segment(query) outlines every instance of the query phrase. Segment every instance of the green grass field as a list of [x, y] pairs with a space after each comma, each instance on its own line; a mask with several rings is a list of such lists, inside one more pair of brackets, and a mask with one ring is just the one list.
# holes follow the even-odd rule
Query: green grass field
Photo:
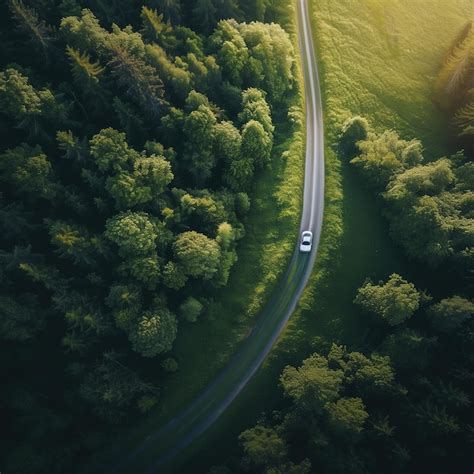
[[312, 4], [314, 13], [314, 25], [318, 46], [318, 53], [324, 72], [324, 88], [327, 99], [326, 106], [329, 127], [337, 126], [350, 115], [357, 114], [366, 116], [377, 129], [392, 128], [398, 130], [402, 136], [421, 138], [429, 155], [446, 151], [446, 123], [432, 102], [434, 81], [444, 56], [455, 36], [474, 13], [472, 0], [363, 0], [347, 0], [335, 2], [330, 0], [314, 0]]

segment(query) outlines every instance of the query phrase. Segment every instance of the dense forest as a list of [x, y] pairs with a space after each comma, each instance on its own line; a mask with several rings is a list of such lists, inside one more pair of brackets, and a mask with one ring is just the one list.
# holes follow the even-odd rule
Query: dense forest
[[0, 335], [2, 339], [1, 470], [9, 473], [46, 472], [70, 472], [77, 457], [98, 449], [109, 433], [130, 414], [146, 412], [159, 403], [160, 386], [147, 375], [177, 371], [178, 362], [167, 355], [179, 333], [181, 324], [196, 321], [212, 303], [212, 290], [226, 285], [230, 271], [237, 258], [236, 243], [243, 237], [255, 175], [270, 171], [274, 136], [273, 110], [286, 114], [286, 99], [294, 85], [294, 51], [288, 35], [278, 24], [269, 22], [279, 7], [278, 1], [192, 0], [120, 1], [80, 0], [10, 1], [0, 5], [1, 40], [0, 65], [0, 281]]
[[396, 272], [380, 282], [363, 281], [354, 298], [354, 307], [364, 316], [367, 333], [360, 347], [347, 347], [344, 341], [315, 337], [314, 351], [297, 366], [287, 365], [280, 376], [280, 387], [287, 402], [285, 409], [263, 414], [257, 425], [242, 432], [239, 438], [243, 458], [233, 460], [226, 466], [215, 466], [210, 472], [218, 474], [234, 472], [307, 474], [314, 472], [335, 473], [466, 473], [472, 472], [474, 444], [472, 410], [474, 387], [474, 303], [473, 296], [474, 248], [474, 174], [471, 106], [473, 90], [472, 21], [462, 31], [447, 54], [436, 85], [436, 98], [452, 125], [449, 130], [454, 148], [460, 151], [428, 162], [423, 155], [423, 144], [418, 140], [403, 140], [394, 129], [376, 133], [364, 117], [354, 116], [345, 122], [339, 135], [338, 152], [376, 195], [381, 209], [388, 222], [392, 239], [425, 274], [436, 272], [443, 285], [442, 296], [433, 296], [428, 288], [419, 288]]

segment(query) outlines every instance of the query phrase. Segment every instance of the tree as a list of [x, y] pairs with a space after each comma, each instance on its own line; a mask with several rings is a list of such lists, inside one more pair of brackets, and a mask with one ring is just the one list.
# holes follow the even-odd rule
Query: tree
[[167, 262], [163, 269], [163, 282], [166, 287], [176, 290], [178, 290], [184, 287], [188, 279], [187, 275], [184, 272], [180, 265], [179, 265], [171, 261]]
[[387, 200], [396, 203], [400, 202], [400, 206], [406, 206], [406, 203], [419, 196], [430, 195], [430, 196], [437, 195], [445, 191], [454, 181], [455, 177], [448, 159], [440, 159], [433, 163], [413, 167], [399, 174], [390, 182], [384, 195]]
[[196, 298], [189, 296], [179, 307], [179, 312], [182, 318], [190, 322], [196, 322], [202, 311], [203, 307], [202, 303], [200, 303]]
[[206, 34], [209, 33], [216, 23], [216, 9], [214, 5], [213, 0], [195, 0], [195, 5], [192, 11], [195, 24], [198, 30]]
[[213, 153], [214, 139], [214, 127], [216, 123], [216, 119], [211, 109], [207, 106], [201, 105], [198, 109], [191, 112], [185, 119], [183, 130], [187, 139], [186, 146], [186, 157], [189, 164], [189, 168], [193, 175], [195, 181], [201, 183], [210, 177], [213, 168], [215, 164], [215, 157]]
[[355, 165], [373, 186], [383, 189], [394, 175], [403, 171], [408, 167], [419, 163], [422, 158], [422, 144], [417, 140], [407, 141], [400, 139], [397, 133], [393, 131], [386, 131], [379, 135], [369, 133], [368, 138], [358, 142], [358, 147], [361, 153], [350, 161]]
[[133, 177], [137, 180], [138, 184], [146, 188], [152, 198], [155, 199], [163, 193], [169, 183], [173, 180], [174, 176], [171, 169], [171, 165], [164, 157], [152, 155], [153, 156], [140, 158], [135, 161], [133, 165]]
[[272, 137], [266, 132], [261, 124], [254, 120], [247, 122], [243, 128], [242, 135], [242, 154], [248, 157], [252, 157], [257, 166], [261, 168], [268, 164], [270, 161], [271, 152], [273, 143]]
[[166, 309], [161, 308], [158, 310], [145, 312], [138, 322], [137, 327], [131, 332], [129, 337], [132, 344], [132, 349], [146, 357], [153, 357], [163, 352], [168, 352], [171, 348], [177, 334], [177, 324], [176, 317]]
[[24, 143], [15, 148], [7, 150], [4, 154], [0, 155], [0, 170], [3, 175], [0, 179], [3, 183], [8, 182], [15, 187], [17, 192], [27, 196], [31, 199], [43, 198], [50, 200], [54, 198], [58, 189], [51, 163], [43, 152], [40, 146], [31, 147]]
[[29, 36], [33, 47], [37, 47], [43, 53], [45, 58], [48, 59], [48, 50], [50, 49], [53, 39], [52, 30], [44, 21], [39, 19], [38, 15], [35, 10], [27, 6], [20, 0], [11, 0], [9, 7], [10, 6], [13, 16], [18, 23], [18, 28]]
[[45, 89], [37, 90], [29, 83], [29, 79], [16, 69], [12, 68], [8, 68], [4, 71], [0, 72], [0, 105], [3, 112], [11, 116], [16, 120], [18, 127], [28, 131], [31, 136], [44, 134], [43, 125], [45, 121], [54, 121], [56, 126], [64, 122], [66, 118], [67, 109], [49, 89]]
[[122, 365], [116, 353], [105, 353], [102, 359], [91, 372], [90, 371], [80, 386], [80, 393], [83, 399], [90, 403], [95, 413], [111, 422], [116, 422], [124, 415], [126, 410], [137, 396], [152, 391], [152, 387], [144, 383], [135, 372]]
[[97, 255], [100, 251], [101, 243], [97, 237], [91, 237], [86, 229], [75, 224], [71, 224], [61, 221], [55, 221], [50, 223], [49, 230], [49, 234], [51, 238], [51, 243], [56, 247], [56, 251], [61, 257], [71, 259], [76, 265], [94, 265], [97, 261]]
[[75, 83], [82, 89], [85, 96], [91, 96], [96, 97], [99, 92], [99, 82], [104, 70], [99, 61], [92, 62], [89, 55], [86, 53], [81, 53], [80, 51], [68, 46], [66, 49], [66, 53], [69, 58], [71, 66], [72, 74]]
[[107, 128], [101, 130], [98, 134], [94, 135], [90, 141], [90, 153], [95, 160], [98, 167], [102, 172], [110, 172], [117, 173], [136, 161], [140, 155], [127, 144], [125, 134], [111, 128]]
[[436, 340], [436, 338], [430, 337], [426, 337], [412, 329], [406, 328], [388, 336], [384, 342], [382, 351], [388, 355], [397, 369], [422, 371], [428, 366]]
[[265, 427], [259, 424], [254, 427], [243, 432], [239, 435], [239, 440], [242, 445], [247, 461], [254, 466], [274, 466], [282, 462], [286, 456], [287, 449], [285, 441], [280, 437], [274, 429]]
[[327, 358], [315, 353], [305, 360], [300, 368], [289, 366], [285, 367], [281, 376], [280, 380], [286, 395], [292, 398], [297, 405], [307, 410], [313, 410], [320, 413], [326, 404], [337, 399], [343, 382], [343, 372], [340, 370], [333, 370], [329, 368]]
[[346, 120], [342, 127], [339, 141], [339, 145], [342, 152], [347, 158], [352, 159], [359, 153], [359, 149], [357, 143], [368, 138], [369, 128], [369, 124], [365, 118], [359, 116], [355, 116], [347, 120]]
[[229, 120], [215, 125], [214, 129], [215, 137], [215, 153], [217, 160], [222, 162], [231, 163], [236, 160], [240, 159], [241, 153], [242, 138], [236, 127]]
[[33, 295], [23, 294], [19, 301], [8, 296], [0, 296], [0, 338], [12, 341], [26, 341], [34, 337], [43, 324], [43, 320], [40, 306], [37, 300]]
[[471, 318], [474, 314], [474, 303], [471, 301], [458, 296], [454, 296], [442, 300], [428, 309], [428, 313], [432, 319], [432, 324], [437, 331], [442, 332], [451, 332], [460, 328], [464, 322]]
[[178, 235], [173, 247], [175, 257], [178, 263], [182, 268], [185, 274], [194, 277], [201, 277], [205, 279], [211, 279], [218, 269], [220, 253], [218, 244], [213, 240], [204, 235], [194, 231], [189, 231]]
[[107, 220], [105, 235], [108, 239], [116, 244], [119, 249], [119, 254], [123, 257], [129, 257], [151, 255], [155, 252], [156, 246], [155, 241], [157, 237], [155, 226], [150, 219], [148, 214], [140, 212], [139, 213], [128, 211], [119, 214]]
[[363, 429], [365, 422], [369, 416], [366, 410], [363, 402], [361, 398], [340, 398], [335, 402], [331, 402], [326, 405], [325, 410], [328, 416], [331, 429], [338, 435], [340, 435], [352, 442], [360, 435]]
[[419, 307], [420, 303], [420, 295], [413, 284], [409, 283], [397, 274], [392, 274], [385, 284], [381, 283], [377, 285], [367, 282], [359, 289], [354, 302], [367, 312], [376, 316], [392, 326], [400, 324], [410, 318]]

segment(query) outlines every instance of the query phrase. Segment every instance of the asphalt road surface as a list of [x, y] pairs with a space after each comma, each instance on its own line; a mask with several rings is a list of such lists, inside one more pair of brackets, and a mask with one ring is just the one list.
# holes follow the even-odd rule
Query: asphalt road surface
[[324, 153], [322, 108], [319, 77], [312, 37], [307, 0], [297, 0], [298, 16], [298, 33], [304, 77], [306, 106], [306, 123], [307, 127], [304, 196], [300, 231], [311, 230], [313, 234], [313, 247], [311, 253], [300, 253], [298, 240], [287, 270], [281, 278], [271, 298], [260, 315], [255, 326], [223, 370], [183, 411], [161, 428], [146, 438], [114, 471], [154, 474], [158, 472], [166, 471], [166, 464], [204, 432], [228, 407], [258, 370], [292, 314], [311, 274], [316, 257], [322, 227], [324, 204]]

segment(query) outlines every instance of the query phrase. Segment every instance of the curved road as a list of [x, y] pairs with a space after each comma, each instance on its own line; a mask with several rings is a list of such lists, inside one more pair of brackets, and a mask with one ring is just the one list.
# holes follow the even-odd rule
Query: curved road
[[[298, 11], [298, 33], [304, 76], [306, 107], [306, 121], [307, 131], [304, 194], [304, 199], [300, 231], [311, 230], [313, 234], [313, 251], [308, 254], [300, 253], [298, 241], [288, 267], [281, 279], [270, 300], [260, 315], [256, 325], [220, 374], [185, 410], [143, 441], [120, 467], [116, 467], [116, 472], [144, 472], [154, 474], [164, 465], [208, 428], [226, 409], [242, 390], [259, 368], [268, 354], [294, 310], [311, 274], [315, 260], [322, 227], [324, 199], [324, 156], [322, 108], [319, 78], [312, 37], [307, 0], [296, 0]], [[142, 469], [143, 461], [155, 458], [153, 462]]]

